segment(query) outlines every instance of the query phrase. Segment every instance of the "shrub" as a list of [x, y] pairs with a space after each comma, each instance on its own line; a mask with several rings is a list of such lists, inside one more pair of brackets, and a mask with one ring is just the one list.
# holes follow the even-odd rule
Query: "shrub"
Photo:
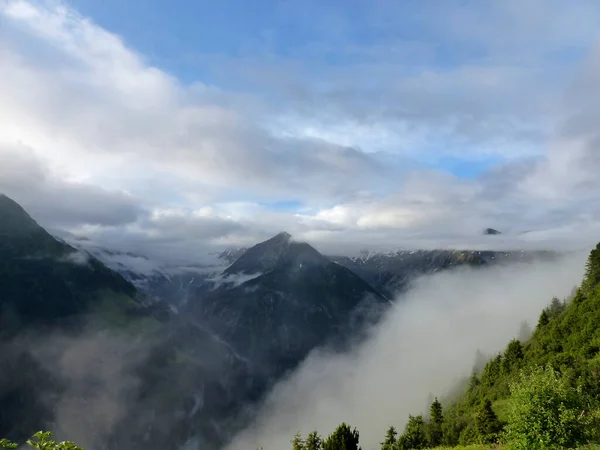
[[509, 413], [505, 437], [511, 448], [522, 450], [536, 449], [544, 450], [572, 447], [587, 442], [586, 427], [593, 429], [592, 425], [593, 417], [590, 413], [588, 401], [581, 388], [573, 388], [566, 377], [561, 375], [551, 367], [535, 369], [529, 373], [522, 373], [519, 381], [511, 385], [512, 407]]

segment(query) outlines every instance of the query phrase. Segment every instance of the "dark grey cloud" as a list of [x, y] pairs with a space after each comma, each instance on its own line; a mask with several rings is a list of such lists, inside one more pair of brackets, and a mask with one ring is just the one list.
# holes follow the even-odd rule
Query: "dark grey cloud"
[[98, 186], [84, 183], [67, 182], [52, 175], [46, 166], [33, 155], [28, 147], [16, 145], [16, 146], [0, 146], [0, 191], [16, 200], [43, 224], [50, 226], [64, 226], [68, 227], [86, 225], [120, 226], [136, 222], [144, 212], [138, 200], [118, 191], [109, 191]]

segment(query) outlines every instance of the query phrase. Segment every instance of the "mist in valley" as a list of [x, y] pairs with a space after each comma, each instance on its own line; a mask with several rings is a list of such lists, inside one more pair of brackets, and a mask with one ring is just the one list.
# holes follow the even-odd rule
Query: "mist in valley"
[[[315, 429], [327, 437], [343, 420], [358, 428], [363, 450], [376, 449], [390, 424], [402, 429], [409, 414], [425, 413], [433, 396], [444, 397], [470, 374], [478, 350], [488, 355], [504, 349], [510, 339], [517, 336], [524, 320], [534, 327], [541, 310], [555, 296], [566, 297], [580, 281], [588, 252], [577, 252], [548, 261], [500, 265], [476, 269], [460, 268], [418, 278], [406, 293], [398, 297], [381, 322], [368, 332], [368, 338], [349, 352], [336, 354], [324, 349], [315, 349], [294, 372], [274, 386], [259, 409], [255, 420], [233, 438], [225, 450], [289, 448], [291, 439], [298, 430], [305, 435]], [[183, 412], [172, 408], [182, 399], [201, 394], [193, 392], [193, 371], [169, 372], [170, 378], [161, 383], [144, 404], [136, 396], [142, 381], [136, 368], [146, 360], [151, 350], [157, 343], [151, 340], [133, 340], [126, 334], [89, 329], [82, 334], [71, 337], [55, 333], [35, 332], [13, 344], [13, 350], [27, 354], [47, 373], [39, 379], [52, 379], [60, 387], [47, 389], [39, 385], [41, 406], [51, 411], [46, 425], [60, 438], [73, 440], [87, 450], [100, 449], [123, 420], [131, 420], [149, 429], [157, 426], [164, 430], [174, 430]], [[199, 349], [202, 359], [213, 364], [211, 379], [227, 378], [227, 367], [218, 362], [221, 356]], [[198, 450], [204, 446], [200, 437], [190, 437], [181, 449]], [[5, 373], [7, 388], [11, 385], [7, 380], [16, 380], [19, 363]], [[149, 441], [145, 449], [163, 448]], [[209, 410], [203, 417], [211, 417]], [[155, 423], [159, 414], [160, 424]]]
[[459, 269], [419, 278], [408, 292], [397, 300], [382, 322], [370, 331], [369, 339], [349, 353], [332, 354], [320, 349], [313, 351], [297, 370], [275, 386], [265, 401], [255, 422], [233, 439], [227, 450], [262, 448], [269, 450], [288, 448], [293, 435], [299, 431], [304, 435], [315, 429], [325, 437], [343, 421], [359, 428], [361, 447], [366, 450], [378, 448], [387, 428], [392, 425], [401, 430], [410, 414], [426, 413], [433, 396], [444, 397], [472, 371], [477, 350], [489, 355], [503, 350], [510, 339], [517, 337], [524, 319], [534, 328], [541, 311], [555, 295], [560, 298], [568, 296], [581, 279], [587, 252], [565, 254], [556, 260], [531, 263], [519, 263], [482, 269]]

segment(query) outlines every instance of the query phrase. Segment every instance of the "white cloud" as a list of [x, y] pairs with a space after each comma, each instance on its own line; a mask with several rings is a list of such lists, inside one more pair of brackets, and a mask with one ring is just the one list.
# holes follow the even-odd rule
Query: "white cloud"
[[[600, 110], [594, 96], [598, 86], [598, 50], [592, 47], [595, 2], [583, 2], [576, 8], [549, 10], [538, 1], [518, 10], [515, 2], [495, 2], [489, 12], [473, 4], [450, 11], [443, 1], [434, 14], [420, 15], [419, 8], [406, 14], [431, 33], [420, 45], [396, 37], [368, 46], [348, 38], [354, 24], [346, 23], [340, 33], [323, 38], [349, 39], [347, 48], [327, 41], [306, 48], [318, 56], [309, 68], [306, 60], [275, 59], [275, 68], [250, 57], [253, 73], [239, 61], [229, 61], [230, 76], [259, 77], [269, 82], [262, 93], [233, 93], [198, 82], [188, 86], [166, 71], [152, 66], [120, 37], [59, 2], [8, 1], [0, 6], [5, 32], [0, 39], [0, 189], [24, 204], [45, 225], [87, 233], [111, 243], [178, 248], [175, 254], [193, 256], [200, 246], [249, 244], [285, 229], [320, 246], [332, 242], [360, 245], [486, 245], [476, 237], [488, 225], [512, 235], [511, 245], [553, 244], [553, 238], [594, 240], [600, 208], [597, 179], [599, 138], [595, 129]], [[447, 156], [474, 162], [488, 154], [502, 161], [476, 179], [461, 179], [440, 171], [424, 170], [417, 161], [433, 162]], [[455, 47], [457, 64], [437, 64], [435, 45]], [[263, 205], [265, 201], [292, 200], [302, 203], [297, 211], [277, 212]], [[320, 52], [336, 51], [340, 57], [352, 56], [347, 64], [325, 65]], [[395, 6], [386, 13], [373, 9], [371, 20], [389, 18], [380, 25], [394, 29]], [[585, 53], [590, 48], [587, 58], [573, 70], [563, 52]], [[480, 56], [469, 56], [474, 35], [479, 38]], [[551, 28], [553, 39], [540, 40], [535, 33]]]

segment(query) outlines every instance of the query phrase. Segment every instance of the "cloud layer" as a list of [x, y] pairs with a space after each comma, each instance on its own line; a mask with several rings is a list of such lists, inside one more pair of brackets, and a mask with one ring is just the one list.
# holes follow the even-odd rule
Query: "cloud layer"
[[[9, 1], [0, 3], [4, 31], [0, 39], [0, 190], [23, 204], [43, 224], [62, 231], [83, 234], [111, 245], [163, 248], [178, 247], [191, 258], [204, 247], [248, 244], [285, 229], [318, 245], [359, 243], [363, 246], [475, 246], [480, 229], [490, 226], [508, 233], [492, 245], [555, 245], [558, 241], [585, 246], [597, 238], [600, 207], [598, 172], [600, 136], [595, 128], [599, 115], [600, 48], [595, 44], [597, 2], [580, 2], [577, 8], [548, 8], [545, 2], [494, 2], [485, 12], [476, 4], [452, 5], [442, 2], [427, 12], [417, 7], [403, 11], [385, 1], [363, 11], [369, 39], [356, 39], [358, 22], [336, 10], [319, 14], [319, 3], [288, 3], [277, 10], [280, 22], [320, 17], [313, 25], [316, 41], [267, 58], [262, 48], [255, 48], [244, 58], [225, 54], [202, 59], [222, 78], [222, 83], [184, 82], [165, 68], [154, 67], [114, 31], [107, 31], [63, 2]], [[422, 35], [398, 36], [399, 21], [423, 29]], [[375, 30], [389, 30], [388, 37], [371, 37]], [[327, 56], [333, 54], [341, 63], [332, 65]], [[244, 89], [227, 89], [234, 81]], [[469, 166], [476, 175], [464, 175]]]

